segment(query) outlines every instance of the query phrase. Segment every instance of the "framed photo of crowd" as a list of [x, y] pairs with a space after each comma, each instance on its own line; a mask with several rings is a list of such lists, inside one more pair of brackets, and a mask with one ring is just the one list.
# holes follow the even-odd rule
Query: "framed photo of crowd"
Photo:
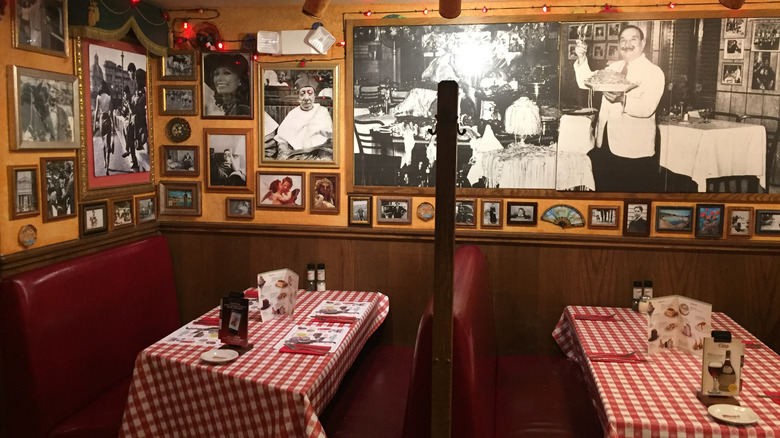
[[160, 79], [166, 81], [193, 81], [197, 79], [197, 52], [194, 50], [176, 50], [174, 51], [169, 51], [167, 55], [161, 59], [161, 75]]
[[339, 167], [339, 134], [340, 130], [339, 115], [339, 74], [340, 62], [308, 62], [304, 68], [296, 62], [272, 64], [261, 64], [258, 69], [260, 101], [264, 113], [258, 117], [260, 151], [258, 164], [303, 167]]

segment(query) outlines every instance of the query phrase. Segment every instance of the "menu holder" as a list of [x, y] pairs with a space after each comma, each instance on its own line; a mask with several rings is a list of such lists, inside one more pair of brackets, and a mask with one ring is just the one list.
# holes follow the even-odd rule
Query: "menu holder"
[[230, 292], [228, 296], [222, 298], [221, 302], [219, 331], [218, 334], [219, 338], [223, 343], [245, 347], [249, 345], [248, 340], [248, 320], [249, 300], [244, 297], [243, 292]]
[[736, 406], [740, 406], [739, 401], [734, 397], [726, 396], [728, 397], [719, 397], [711, 396], [704, 394], [701, 390], [697, 390], [696, 393], [697, 398], [707, 407], [717, 404], [727, 404]]
[[266, 321], [288, 315], [293, 315], [296, 303], [299, 277], [296, 273], [289, 269], [279, 269], [258, 274], [257, 280], [258, 300], [262, 321]]
[[741, 370], [744, 363], [745, 346], [739, 338], [731, 338], [730, 332], [723, 332], [713, 331], [713, 337], [709, 337], [704, 340], [704, 344], [702, 360], [702, 377], [701, 392], [706, 395], [720, 398], [738, 396], [741, 390]]
[[678, 295], [672, 295], [650, 299], [648, 303], [648, 324], [647, 328], [648, 354], [654, 354], [669, 350], [676, 350], [693, 354], [701, 358], [705, 338], [709, 335], [711, 328], [711, 321], [712, 305], [701, 301]]

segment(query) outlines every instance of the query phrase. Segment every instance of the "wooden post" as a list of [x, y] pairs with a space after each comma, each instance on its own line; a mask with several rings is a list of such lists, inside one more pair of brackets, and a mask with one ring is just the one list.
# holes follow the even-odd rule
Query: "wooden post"
[[457, 149], [457, 114], [458, 84], [453, 81], [441, 81], [438, 86], [436, 176], [436, 205], [434, 255], [434, 301], [432, 359], [432, 412], [431, 434], [432, 438], [449, 438], [451, 434], [452, 357], [452, 308], [453, 300], [455, 200]]

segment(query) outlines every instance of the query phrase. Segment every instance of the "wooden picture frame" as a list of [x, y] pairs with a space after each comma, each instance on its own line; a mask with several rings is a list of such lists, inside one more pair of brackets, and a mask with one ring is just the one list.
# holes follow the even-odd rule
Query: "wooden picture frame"
[[481, 202], [481, 210], [480, 208], [481, 216], [480, 222], [482, 228], [499, 229], [503, 227], [503, 199], [483, 199]]
[[206, 177], [206, 191], [213, 192], [250, 192], [253, 186], [252, 175], [249, 171], [249, 163], [253, 163], [252, 128], [204, 128], [204, 148], [208, 173]]
[[695, 223], [695, 228], [694, 235], [698, 238], [711, 238], [715, 239], [723, 237], [725, 209], [723, 204], [696, 204], [696, 213], [694, 217]]
[[37, 216], [40, 212], [39, 202], [40, 192], [38, 188], [39, 181], [38, 170], [38, 166], [32, 165], [20, 165], [18, 166], [7, 166], [8, 176], [8, 185], [10, 213], [9, 218], [12, 220], [29, 217]]
[[198, 98], [197, 87], [194, 85], [159, 85], [160, 95], [160, 105], [159, 114], [164, 116], [185, 115], [193, 116], [198, 114]]
[[76, 208], [77, 204], [76, 193], [76, 178], [77, 166], [75, 157], [45, 157], [40, 159], [40, 187], [43, 210], [42, 214], [43, 222], [53, 221], [71, 218], [77, 215]]
[[[215, 51], [215, 52], [201, 52], [201, 119], [253, 119], [254, 109], [253, 72], [253, 66], [252, 52], [244, 51]], [[218, 75], [215, 82], [215, 71]]]
[[623, 233], [624, 236], [629, 236], [646, 237], [650, 235], [652, 211], [652, 202], [649, 200], [631, 200], [624, 202]]
[[196, 80], [198, 71], [197, 66], [198, 59], [196, 50], [169, 50], [166, 56], [160, 58], [160, 80], [165, 81], [192, 81]]
[[411, 219], [412, 197], [378, 197], [376, 199], [376, 218], [377, 224], [411, 224]]
[[455, 228], [476, 228], [478, 215], [477, 204], [477, 200], [473, 198], [456, 198], [455, 203]]
[[507, 202], [506, 224], [509, 226], [533, 226], [537, 225], [538, 217], [538, 203], [534, 202]]
[[587, 227], [590, 229], [618, 229], [620, 225], [620, 213], [621, 207], [612, 205], [588, 205], [588, 214]]
[[158, 195], [159, 215], [166, 215], [201, 216], [202, 212], [201, 198], [202, 194], [202, 185], [200, 181], [189, 182], [167, 181], [160, 181], [158, 187]]
[[80, 230], [80, 237], [85, 237], [94, 235], [107, 233], [109, 230], [108, 205], [107, 201], [101, 201], [99, 202], [83, 203], [79, 205]]
[[754, 208], [752, 207], [740, 206], [727, 207], [725, 227], [727, 237], [732, 238], [749, 238], [753, 235], [754, 229], [754, 223], [753, 218]]
[[161, 145], [161, 162], [164, 163], [161, 172], [161, 176], [184, 177], [196, 177], [200, 175], [200, 146], [176, 145]]
[[254, 198], [247, 198], [227, 197], [225, 205], [226, 218], [233, 219], [254, 219], [255, 215]]
[[301, 172], [258, 171], [256, 179], [256, 208], [267, 208], [305, 210], [306, 181], [305, 174]]
[[372, 226], [372, 196], [368, 195], [349, 195], [348, 199], [349, 205], [349, 213], [348, 224], [351, 226]]
[[314, 214], [338, 214], [340, 210], [340, 192], [341, 190], [340, 177], [338, 173], [311, 173], [309, 180], [311, 193], [310, 197], [310, 212]]
[[780, 210], [770, 209], [758, 209], [756, 212], [755, 228], [754, 233], [757, 235], [780, 235]]
[[694, 227], [694, 211], [693, 207], [675, 206], [657, 206], [655, 213], [655, 229], [657, 232], [670, 233], [690, 233]]
[[[77, 76], [23, 67], [13, 65], [8, 67], [8, 120], [10, 150], [63, 150], [79, 148], [81, 142], [79, 94], [79, 81]], [[56, 123], [53, 115], [44, 115], [35, 110], [36, 104], [47, 105], [53, 103], [56, 107]]]
[[[105, 199], [155, 191], [154, 171], [155, 161], [152, 124], [153, 100], [148, 97], [149, 81], [149, 60], [145, 47], [120, 41], [101, 41], [78, 37], [75, 41], [76, 70], [79, 77], [80, 97], [84, 110], [81, 116], [82, 139], [79, 156], [80, 186], [80, 200]], [[114, 118], [112, 105], [116, 100], [129, 102], [131, 117]], [[102, 112], [107, 106], [109, 111]]]
[[133, 198], [129, 197], [130, 198], [116, 199], [110, 200], [110, 207], [109, 211], [110, 215], [109, 226], [110, 231], [122, 228], [133, 227], [135, 223], [134, 205]]
[[35, 2], [24, 2], [33, 4], [23, 8], [20, 1], [11, 1], [13, 18], [12, 39], [14, 48], [36, 52], [65, 58], [69, 57], [68, 6], [67, 0], [43, 0]]
[[154, 194], [147, 196], [138, 196], [135, 198], [136, 202], [136, 220], [138, 225], [149, 222], [154, 222], [157, 218], [157, 199]]
[[[297, 62], [262, 64], [258, 68], [258, 77], [264, 80], [259, 84], [260, 102], [264, 115], [258, 118], [259, 128], [258, 141], [260, 145], [259, 165], [306, 167], [339, 167], [341, 122], [340, 117], [339, 82], [340, 62], [312, 62], [302, 66]], [[300, 90], [304, 86], [308, 86], [312, 89]]]

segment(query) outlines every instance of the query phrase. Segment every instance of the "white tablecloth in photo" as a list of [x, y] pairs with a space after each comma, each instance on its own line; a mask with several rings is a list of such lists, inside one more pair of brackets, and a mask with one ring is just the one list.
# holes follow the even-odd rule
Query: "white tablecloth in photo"
[[689, 124], [671, 123], [663, 123], [659, 125], [661, 136], [660, 165], [674, 172], [689, 176], [697, 183], [700, 192], [706, 192], [706, 179], [728, 176], [753, 175], [758, 176], [760, 185], [765, 187], [766, 171], [766, 135], [764, 126], [720, 120], [712, 120], [709, 124], [696, 121]]

